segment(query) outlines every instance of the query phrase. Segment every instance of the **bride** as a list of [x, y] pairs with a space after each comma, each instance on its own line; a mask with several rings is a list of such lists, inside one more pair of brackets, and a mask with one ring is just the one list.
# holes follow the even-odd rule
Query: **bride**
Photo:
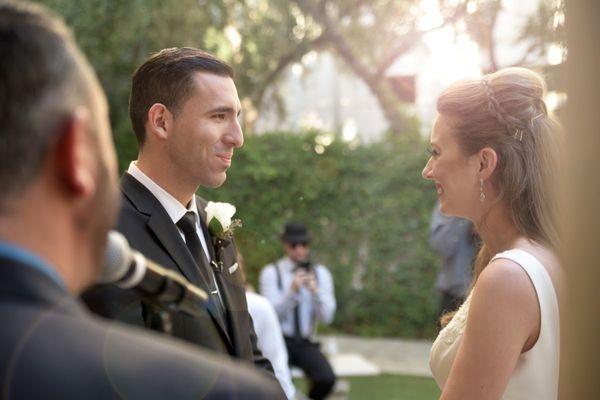
[[431, 349], [430, 364], [434, 376], [442, 391], [441, 400], [484, 400], [488, 399], [533, 400], [556, 400], [558, 390], [559, 356], [559, 307], [562, 282], [560, 264], [554, 251], [557, 243], [553, 209], [552, 182], [554, 176], [559, 125], [548, 115], [543, 98], [545, 86], [541, 76], [525, 68], [507, 68], [479, 79], [460, 82], [446, 89], [437, 100], [438, 115], [431, 134], [431, 156], [423, 171], [423, 178], [434, 181], [443, 213], [469, 219], [476, 227], [483, 244], [475, 264], [472, 291], [455, 315], [446, 315], [442, 321], [443, 327]]

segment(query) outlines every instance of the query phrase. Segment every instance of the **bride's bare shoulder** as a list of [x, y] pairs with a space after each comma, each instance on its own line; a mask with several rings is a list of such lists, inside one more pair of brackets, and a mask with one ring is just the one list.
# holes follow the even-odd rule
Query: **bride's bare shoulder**
[[528, 252], [537, 258], [538, 260], [544, 267], [550, 276], [559, 300], [563, 297], [565, 281], [564, 272], [560, 259], [556, 252], [549, 248], [540, 244], [533, 242], [528, 242], [522, 246], [522, 249]]

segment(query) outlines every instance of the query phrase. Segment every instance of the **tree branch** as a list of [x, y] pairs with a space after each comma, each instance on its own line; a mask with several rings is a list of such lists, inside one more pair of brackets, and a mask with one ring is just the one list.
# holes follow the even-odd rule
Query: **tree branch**
[[253, 101], [257, 108], [260, 108], [261, 102], [268, 87], [275, 82], [284, 70], [291, 64], [298, 61], [307, 53], [311, 50], [322, 46], [326, 39], [323, 34], [313, 40], [304, 42], [294, 48], [287, 53], [280, 57], [274, 69], [267, 74], [258, 87], [258, 89], [252, 97]]
[[312, 6], [305, 0], [293, 0], [301, 9], [309, 15], [322, 26], [324, 36], [327, 42], [330, 42], [340, 56], [356, 74], [364, 79], [368, 85], [372, 80], [373, 74], [365, 65], [362, 65], [358, 57], [356, 57], [350, 46], [342, 36], [337, 28], [326, 13], [326, 0], [320, 0], [316, 8]]
[[498, 70], [498, 63], [495, 49], [494, 30], [497, 22], [497, 18], [500, 10], [502, 6], [501, 4], [501, 0], [496, 0], [492, 6], [492, 13], [489, 25], [487, 31], [487, 43], [489, 59], [490, 64], [490, 68], [492, 72]]
[[455, 22], [466, 13], [466, 3], [462, 3], [461, 6], [457, 7], [454, 13], [443, 21], [439, 26], [426, 30], [418, 31], [414, 25], [407, 37], [394, 49], [389, 52], [387, 57], [383, 60], [376, 70], [375, 75], [376, 77], [381, 78], [387, 70], [396, 60], [400, 56], [412, 48], [418, 40], [422, 38], [426, 34], [442, 28], [447, 25]]

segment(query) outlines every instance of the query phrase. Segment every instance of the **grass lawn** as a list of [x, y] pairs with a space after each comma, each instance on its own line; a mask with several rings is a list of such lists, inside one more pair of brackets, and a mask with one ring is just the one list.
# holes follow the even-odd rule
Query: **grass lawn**
[[[434, 380], [430, 378], [426, 378], [398, 375], [378, 375], [380, 376], [344, 379], [350, 381], [350, 400], [433, 400], [438, 399], [440, 392]], [[299, 389], [306, 393], [306, 383], [302, 380], [295, 380], [293, 381]]]

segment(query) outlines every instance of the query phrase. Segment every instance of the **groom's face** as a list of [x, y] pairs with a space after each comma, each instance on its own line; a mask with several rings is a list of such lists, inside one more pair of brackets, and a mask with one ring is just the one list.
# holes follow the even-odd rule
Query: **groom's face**
[[192, 96], [185, 102], [182, 110], [175, 116], [171, 134], [167, 143], [167, 152], [172, 163], [180, 173], [180, 178], [196, 185], [213, 188], [221, 186], [226, 178], [226, 172], [231, 166], [234, 150], [243, 145], [243, 134], [238, 119], [241, 107], [236, 88], [231, 78], [205, 72], [196, 72], [193, 79], [194, 89]]

